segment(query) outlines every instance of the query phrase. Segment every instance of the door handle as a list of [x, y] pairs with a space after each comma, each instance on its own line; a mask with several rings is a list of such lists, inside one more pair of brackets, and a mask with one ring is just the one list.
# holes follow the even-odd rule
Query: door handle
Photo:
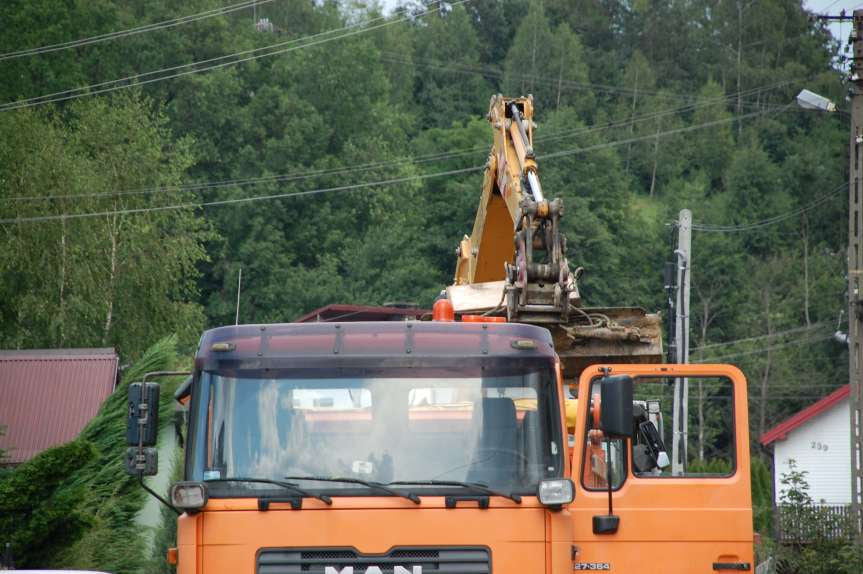
[[714, 571], [751, 571], [751, 564], [744, 562], [714, 562], [712, 566]]

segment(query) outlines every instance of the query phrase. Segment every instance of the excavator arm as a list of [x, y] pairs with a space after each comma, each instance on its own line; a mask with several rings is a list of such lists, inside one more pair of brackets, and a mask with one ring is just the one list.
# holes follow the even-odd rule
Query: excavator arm
[[566, 256], [566, 242], [560, 224], [564, 211], [561, 199], [548, 200], [543, 193], [533, 146], [533, 97], [506, 98], [499, 94], [492, 97], [487, 118], [493, 128], [493, 145], [485, 167], [481, 197], [471, 234], [459, 242], [454, 284], [446, 290], [456, 313], [505, 314], [509, 321], [541, 325], [550, 329], [568, 377], [575, 376], [588, 365], [601, 362], [662, 362], [661, 323], [658, 315], [650, 314], [639, 308], [583, 308], [577, 284], [581, 269], [571, 272]]
[[533, 128], [533, 97], [508, 99], [496, 94], [491, 100], [488, 118], [493, 127], [494, 143], [485, 168], [482, 193], [472, 234], [463, 238], [459, 246], [454, 285], [474, 285], [503, 281], [508, 320], [532, 323], [550, 323], [567, 322], [572, 304], [579, 303], [575, 276], [570, 271], [566, 257], [565, 239], [560, 229], [560, 218], [564, 214], [561, 200], [547, 200], [543, 194], [532, 144]]

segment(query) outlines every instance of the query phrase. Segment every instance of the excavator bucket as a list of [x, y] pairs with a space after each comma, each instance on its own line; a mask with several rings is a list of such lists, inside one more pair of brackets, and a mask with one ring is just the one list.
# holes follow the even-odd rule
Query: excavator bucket
[[576, 377], [589, 365], [603, 363], [663, 363], [662, 332], [661, 315], [649, 313], [638, 307], [616, 307], [611, 308], [586, 308], [580, 309], [592, 320], [590, 324], [581, 314], [573, 314], [568, 324], [545, 325], [552, 333], [556, 351], [562, 361], [566, 378]]
[[[643, 308], [633, 307], [591, 308], [575, 307], [566, 322], [551, 322], [543, 321], [535, 324], [549, 329], [553, 337], [555, 349], [563, 364], [566, 379], [576, 378], [588, 365], [603, 363], [663, 363], [662, 324], [660, 315], [647, 313]], [[457, 314], [476, 314], [505, 315], [504, 298], [505, 280], [465, 285], [452, 285], [447, 288], [447, 296]], [[530, 323], [529, 319], [520, 322]]]

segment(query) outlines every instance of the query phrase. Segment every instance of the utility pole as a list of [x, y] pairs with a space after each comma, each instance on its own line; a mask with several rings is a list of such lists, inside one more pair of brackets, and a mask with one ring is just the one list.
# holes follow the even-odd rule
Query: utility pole
[[[692, 215], [690, 210], [684, 209], [679, 212], [678, 225], [678, 246], [674, 253], [676, 262], [676, 288], [674, 343], [674, 363], [685, 364], [689, 362], [689, 316], [690, 294], [690, 276]], [[685, 472], [687, 459], [688, 415], [688, 378], [676, 378], [674, 386], [673, 421], [672, 476], [680, 476]]]
[[863, 178], [863, 89], [863, 10], [858, 9], [853, 12], [853, 26], [850, 39], [853, 44], [853, 57], [850, 68], [850, 81], [851, 123], [850, 142], [848, 248], [847, 254], [848, 272], [849, 362], [850, 403], [849, 401], [851, 444], [852, 515], [859, 541], [863, 542], [863, 299], [861, 275], [863, 271]]

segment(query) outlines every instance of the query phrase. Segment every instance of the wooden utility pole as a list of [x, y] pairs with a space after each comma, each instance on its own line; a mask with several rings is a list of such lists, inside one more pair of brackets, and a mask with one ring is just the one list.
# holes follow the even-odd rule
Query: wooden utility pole
[[851, 39], [853, 43], [853, 58], [850, 68], [850, 81], [851, 123], [850, 142], [848, 246], [847, 258], [848, 268], [848, 284], [850, 419], [851, 445], [852, 514], [859, 539], [863, 543], [863, 297], [861, 275], [863, 271], [863, 10], [854, 10]]
[[[692, 215], [690, 210], [684, 209], [679, 212], [678, 227], [678, 246], [675, 251], [676, 271], [675, 334], [675, 344], [674, 363], [685, 364], [689, 362], [689, 329], [690, 277]], [[677, 378], [674, 385], [673, 420], [672, 475], [679, 476], [685, 472], [687, 460], [688, 414], [688, 378]]]

